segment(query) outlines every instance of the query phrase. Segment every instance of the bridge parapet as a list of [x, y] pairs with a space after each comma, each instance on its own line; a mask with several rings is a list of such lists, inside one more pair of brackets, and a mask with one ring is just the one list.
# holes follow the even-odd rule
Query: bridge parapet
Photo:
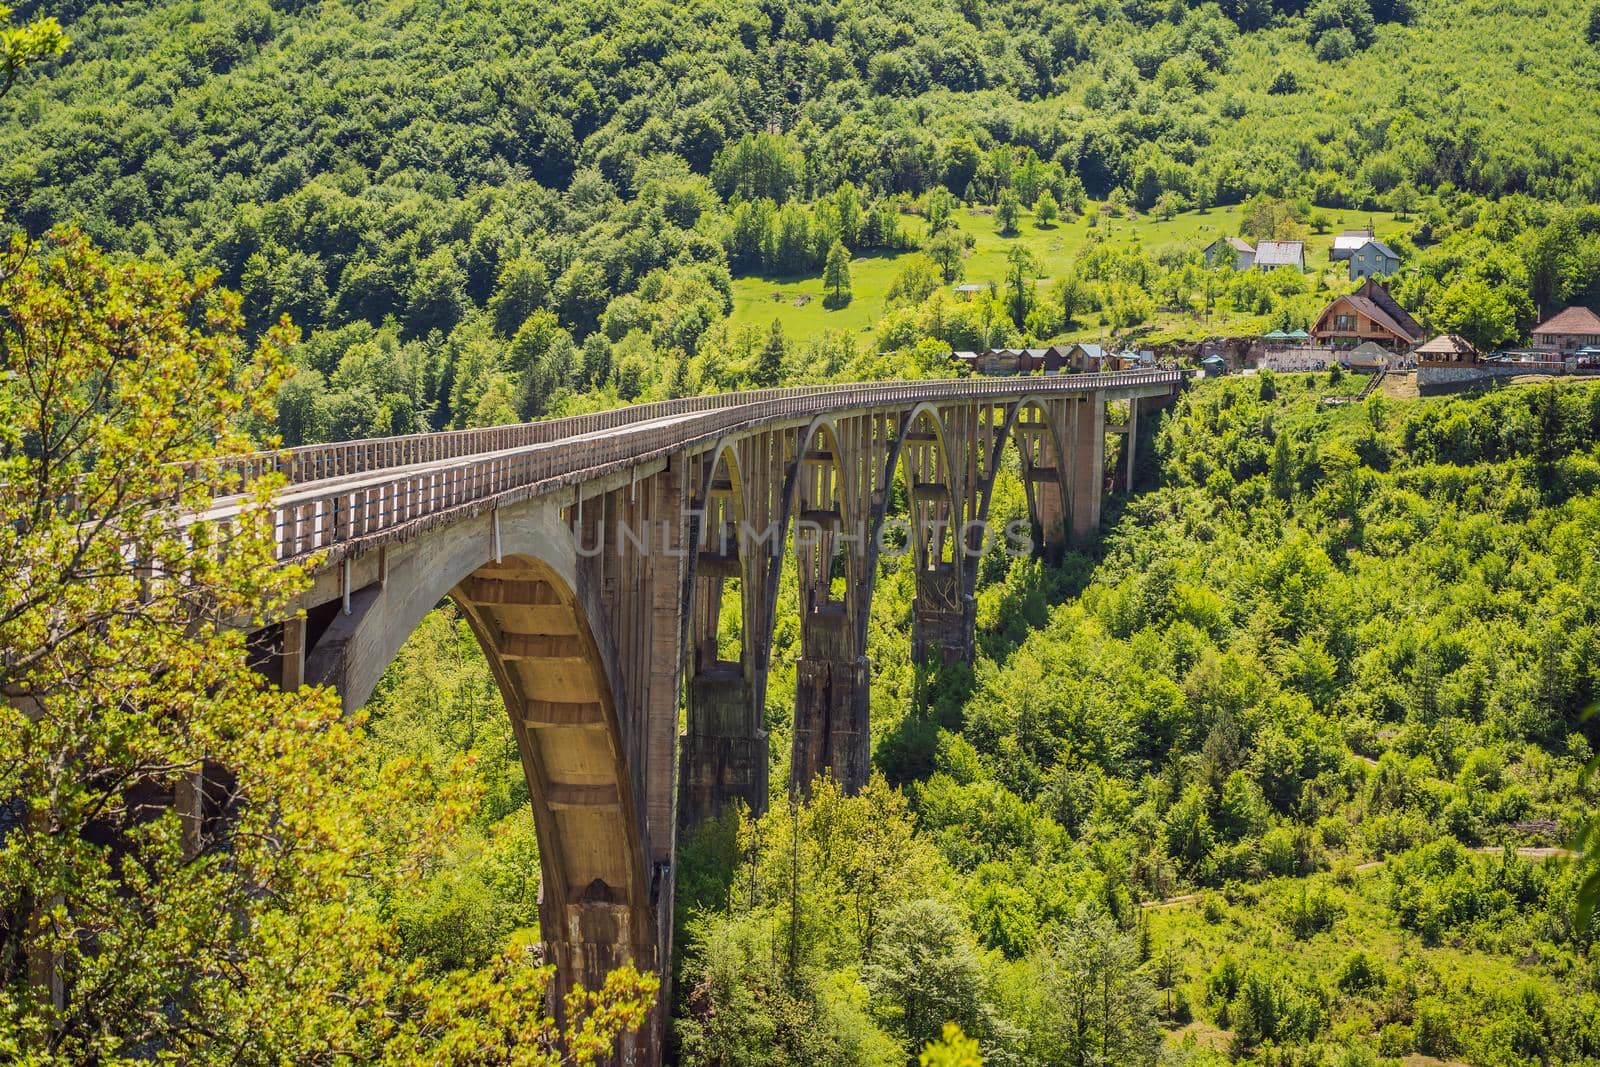
[[347, 542], [369, 540], [433, 516], [499, 498], [509, 502], [686, 449], [739, 428], [854, 409], [912, 406], [922, 403], [1005, 401], [1035, 395], [1052, 397], [1175, 388], [1183, 378], [1178, 371], [1142, 371], [1111, 374], [1053, 376], [1033, 379], [965, 379], [811, 387], [687, 398], [540, 423], [316, 446], [238, 458], [236, 472], [241, 478], [276, 470], [291, 479], [275, 513], [279, 557], [288, 559], [330, 549]]

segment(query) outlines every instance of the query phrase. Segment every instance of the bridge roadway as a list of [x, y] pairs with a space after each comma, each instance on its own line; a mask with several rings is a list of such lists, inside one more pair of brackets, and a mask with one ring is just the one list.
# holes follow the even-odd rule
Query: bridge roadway
[[[976, 563], [996, 473], [1014, 448], [1037, 548], [1048, 553], [1095, 534], [1104, 490], [1107, 434], [1124, 433], [1131, 454], [1141, 410], [1170, 403], [1184, 381], [1176, 370], [1129, 373], [823, 386], [702, 396], [516, 426], [312, 446], [232, 458], [221, 467], [231, 492], [269, 471], [286, 479], [270, 505], [278, 558], [312, 563], [312, 581], [290, 616], [253, 636], [260, 670], [279, 685], [334, 685], [348, 708], [361, 706], [420, 619], [448, 596], [475, 632], [508, 707], [530, 791], [541, 851], [540, 920], [547, 958], [556, 965], [555, 1003], [575, 982], [593, 986], [622, 961], [660, 970], [669, 958], [676, 831], [736, 804], [764, 808], [772, 759], [763, 726], [771, 640], [785, 567], [792, 571], [801, 617], [790, 788], [805, 790], [819, 773], [858, 789], [870, 771], [868, 616], [890, 501], [902, 500], [916, 576], [910, 646], [917, 661], [970, 661], [974, 645]], [[658, 1063], [663, 1011], [648, 1029], [626, 1040], [621, 1062]], [[207, 517], [225, 521], [239, 513], [242, 495], [219, 495]], [[738, 616], [739, 649], [723, 647], [729, 614]], [[1107, 401], [1126, 401], [1127, 420], [1108, 424]], [[1132, 489], [1132, 462], [1117, 475], [1117, 486]]]

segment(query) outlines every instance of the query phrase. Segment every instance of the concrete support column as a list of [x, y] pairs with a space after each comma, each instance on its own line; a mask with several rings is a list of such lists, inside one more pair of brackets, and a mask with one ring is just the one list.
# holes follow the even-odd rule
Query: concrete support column
[[1092, 540], [1099, 530], [1104, 476], [1105, 432], [1105, 400], [1103, 394], [1096, 393], [1075, 403], [1068, 413], [1068, 425], [1062, 438], [1071, 442], [1066, 447], [1070, 454], [1069, 490], [1072, 496], [1071, 511], [1071, 539], [1080, 544]]
[[1052, 469], [1029, 471], [1028, 499], [1033, 522], [1042, 547], [1047, 557], [1058, 555], [1068, 540], [1067, 517], [1061, 505], [1061, 473]]
[[1133, 492], [1135, 481], [1137, 450], [1138, 421], [1140, 401], [1137, 397], [1129, 402], [1129, 414], [1126, 437], [1125, 458], [1126, 477], [1125, 490], [1129, 495]]
[[705, 669], [692, 677], [687, 690], [691, 712], [688, 730], [682, 740], [680, 823], [690, 827], [722, 813], [733, 801], [742, 800], [755, 812], [763, 811], [768, 793], [768, 737], [760, 722], [752, 720], [756, 710], [754, 685], [737, 669]]
[[[648, 906], [594, 899], [568, 903], [558, 908], [541, 907], [540, 922], [547, 963], [556, 966], [552, 992], [555, 1005], [560, 1006], [574, 986], [580, 984], [589, 991], [602, 988], [608, 973], [627, 963], [641, 971], [662, 970], [657, 955], [656, 924], [654, 914]], [[638, 1030], [622, 1034], [613, 1062], [628, 1067], [641, 1067], [661, 1063], [661, 1026], [647, 1024]], [[665, 1006], [658, 1003], [655, 1014], [664, 1019]], [[596, 890], [595, 897], [603, 897], [605, 893]]]
[[911, 640], [913, 661], [920, 664], [931, 660], [940, 664], [972, 661], [975, 648], [975, 599], [964, 592], [960, 573], [955, 565], [946, 563], [917, 573], [915, 595], [912, 607], [912, 627]]
[[856, 639], [856, 629], [841, 604], [829, 604], [802, 620], [802, 656], [797, 665], [794, 737], [791, 765], [791, 788], [804, 793], [819, 774], [828, 773], [851, 793], [864, 786], [870, 773], [870, 672], [868, 662]]

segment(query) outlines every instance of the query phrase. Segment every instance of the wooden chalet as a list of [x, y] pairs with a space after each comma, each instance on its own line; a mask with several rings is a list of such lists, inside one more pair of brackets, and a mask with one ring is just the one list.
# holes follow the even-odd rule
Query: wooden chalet
[[1323, 311], [1310, 331], [1314, 344], [1331, 348], [1353, 348], [1369, 341], [1395, 352], [1408, 350], [1424, 338], [1423, 330], [1413, 317], [1399, 305], [1380, 282], [1370, 277], [1356, 292], [1335, 298]]

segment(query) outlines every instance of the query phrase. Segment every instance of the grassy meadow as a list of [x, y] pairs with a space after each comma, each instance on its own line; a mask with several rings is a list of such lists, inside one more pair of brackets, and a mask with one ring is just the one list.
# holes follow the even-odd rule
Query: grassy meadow
[[[1244, 208], [1238, 206], [1185, 212], [1164, 220], [1148, 213], [1131, 218], [1089, 214], [1045, 225], [1025, 213], [1016, 235], [1001, 236], [992, 208], [964, 208], [954, 215], [959, 228], [974, 239], [959, 283], [1002, 284], [1009, 250], [1019, 244], [1029, 248], [1039, 266], [1038, 282], [1045, 285], [1067, 272], [1097, 231], [1116, 246], [1140, 244], [1154, 257], [1167, 251], [1201, 249], [1219, 237], [1240, 233]], [[776, 319], [792, 341], [803, 341], [826, 332], [870, 333], [886, 310], [886, 294], [899, 271], [904, 254], [864, 255], [851, 260], [852, 300], [842, 307], [826, 308], [821, 273], [786, 277], [748, 276], [735, 278], [732, 321], [735, 326], [752, 325], [765, 329]], [[1346, 278], [1343, 264], [1330, 264], [1327, 254], [1338, 231], [1372, 223], [1379, 238], [1391, 238], [1409, 226], [1391, 213], [1320, 208], [1331, 222], [1326, 232], [1310, 234], [1306, 240], [1306, 262], [1309, 272], [1334, 285]], [[1154, 322], [1154, 331], [1188, 335], [1253, 330], [1260, 324], [1254, 316], [1220, 314], [1205, 324], [1191, 316], [1161, 311]], [[1062, 337], [1071, 340], [1090, 340], [1103, 336], [1104, 328], [1092, 314], [1080, 328]], [[907, 216], [903, 224], [919, 235], [921, 219]]]

